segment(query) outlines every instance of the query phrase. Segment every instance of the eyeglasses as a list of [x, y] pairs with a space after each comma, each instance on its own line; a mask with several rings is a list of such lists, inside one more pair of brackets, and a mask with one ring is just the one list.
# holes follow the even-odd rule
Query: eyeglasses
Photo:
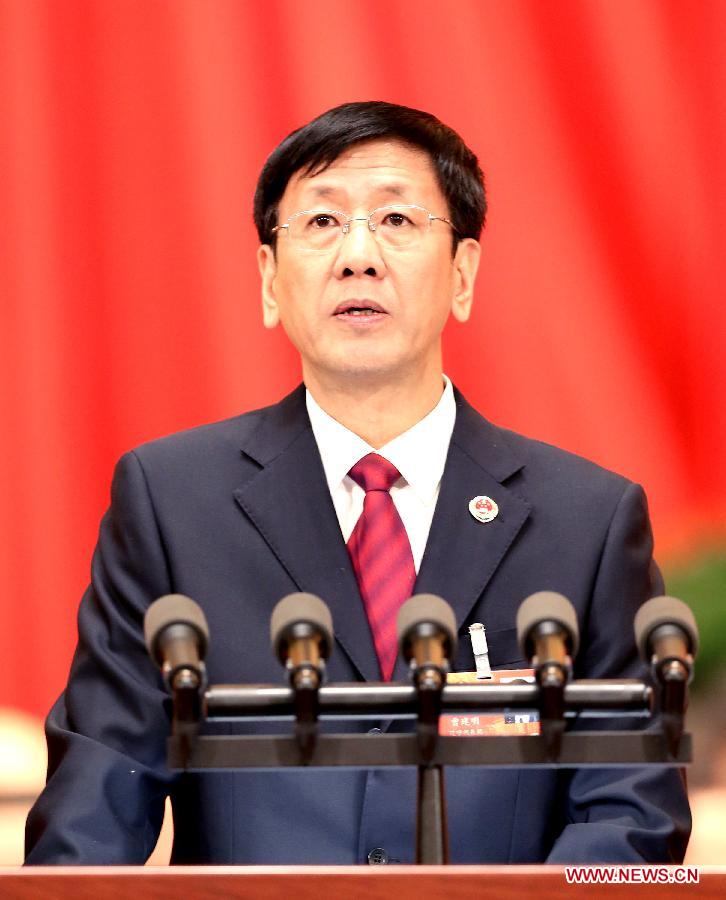
[[368, 216], [352, 217], [342, 212], [323, 209], [303, 210], [289, 217], [284, 224], [277, 225], [272, 229], [273, 233], [285, 230], [290, 241], [301, 250], [326, 251], [335, 248], [349, 232], [353, 222], [367, 222], [369, 229], [381, 246], [394, 249], [415, 246], [421, 242], [430, 230], [433, 221], [445, 221], [456, 233], [456, 228], [448, 218], [433, 215], [425, 208], [410, 203], [380, 207], [372, 211]]

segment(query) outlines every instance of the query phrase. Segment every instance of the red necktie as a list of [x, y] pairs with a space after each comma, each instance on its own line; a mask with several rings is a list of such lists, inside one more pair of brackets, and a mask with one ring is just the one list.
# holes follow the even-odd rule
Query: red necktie
[[397, 655], [396, 617], [399, 607], [411, 596], [416, 576], [410, 543], [403, 524], [389, 492], [392, 485], [401, 477], [397, 468], [378, 454], [370, 453], [353, 466], [348, 474], [365, 492], [363, 510], [348, 541], [347, 546], [370, 624], [383, 679], [390, 680]]

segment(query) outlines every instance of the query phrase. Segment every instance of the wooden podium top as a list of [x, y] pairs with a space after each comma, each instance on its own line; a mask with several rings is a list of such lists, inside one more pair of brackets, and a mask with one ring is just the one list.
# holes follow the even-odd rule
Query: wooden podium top
[[280, 898], [305, 900], [322, 897], [412, 900], [469, 900], [481, 897], [507, 900], [535, 894], [538, 900], [561, 900], [562, 896], [589, 898], [675, 897], [722, 898], [726, 895], [726, 867], [626, 866], [599, 867], [613, 871], [620, 883], [567, 883], [565, 866], [393, 866], [349, 867], [215, 867], [39, 867], [0, 869], [0, 896], [5, 900], [55, 900], [66, 897], [76, 900], [132, 900], [189, 897], [199, 900], [210, 898]]

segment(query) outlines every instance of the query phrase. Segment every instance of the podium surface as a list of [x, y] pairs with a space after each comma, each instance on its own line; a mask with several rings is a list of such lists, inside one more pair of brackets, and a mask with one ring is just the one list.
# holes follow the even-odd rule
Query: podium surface
[[[374, 900], [440, 898], [444, 900], [461, 900], [484, 897], [513, 900], [536, 893], [538, 900], [559, 900], [563, 897], [675, 897], [721, 898], [726, 896], [726, 867], [690, 867], [690, 872], [698, 871], [699, 883], [686, 883], [681, 880], [689, 871], [688, 867], [655, 866], [637, 867], [645, 880], [648, 870], [666, 883], [567, 883], [565, 866], [395, 866], [345, 867], [261, 867], [38, 867], [0, 869], [0, 896], [5, 900], [55, 900], [67, 897], [76, 900], [121, 900], [151, 898], [162, 900], [187, 896], [200, 900], [211, 898], [297, 898], [311, 900], [322, 897], [367, 898]], [[606, 867], [625, 870], [633, 867]]]

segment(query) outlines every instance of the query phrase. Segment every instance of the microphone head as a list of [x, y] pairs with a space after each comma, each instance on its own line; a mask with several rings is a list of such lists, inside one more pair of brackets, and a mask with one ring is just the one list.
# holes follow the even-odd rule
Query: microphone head
[[576, 655], [579, 645], [579, 630], [576, 612], [570, 601], [561, 594], [553, 591], [540, 591], [531, 595], [523, 601], [518, 610], [516, 618], [517, 635], [519, 646], [529, 660], [534, 654], [533, 637], [532, 632], [535, 627], [544, 622], [555, 622], [562, 626], [566, 633], [567, 650], [572, 658]]
[[145, 642], [149, 653], [154, 660], [159, 663], [163, 661], [160, 656], [157, 642], [160, 635], [168, 626], [178, 624], [186, 625], [192, 628], [197, 632], [199, 639], [199, 659], [203, 660], [207, 652], [209, 640], [209, 628], [203, 612], [199, 605], [188, 597], [180, 594], [169, 594], [156, 599], [148, 608], [144, 618], [144, 632]]
[[634, 621], [635, 638], [641, 657], [648, 663], [652, 654], [650, 643], [651, 637], [655, 629], [662, 625], [673, 625], [678, 627], [684, 632], [688, 646], [688, 651], [693, 657], [697, 653], [699, 642], [699, 632], [692, 610], [682, 601], [676, 598], [668, 596], [658, 596], [649, 600], [641, 606], [636, 614]]
[[333, 641], [333, 624], [330, 610], [323, 600], [313, 594], [301, 592], [288, 595], [278, 602], [272, 612], [270, 624], [270, 638], [273, 652], [283, 665], [287, 662], [288, 645], [294, 626], [307, 625], [319, 636], [319, 655], [324, 661], [329, 658]]
[[451, 661], [455, 655], [457, 644], [457, 632], [455, 615], [448, 603], [440, 597], [432, 594], [419, 594], [410, 598], [400, 607], [397, 617], [397, 633], [400, 650], [405, 659], [410, 660], [411, 656], [409, 643], [414, 631], [417, 627], [425, 625], [432, 626], [444, 635], [445, 643], [444, 652], [447, 659]]

